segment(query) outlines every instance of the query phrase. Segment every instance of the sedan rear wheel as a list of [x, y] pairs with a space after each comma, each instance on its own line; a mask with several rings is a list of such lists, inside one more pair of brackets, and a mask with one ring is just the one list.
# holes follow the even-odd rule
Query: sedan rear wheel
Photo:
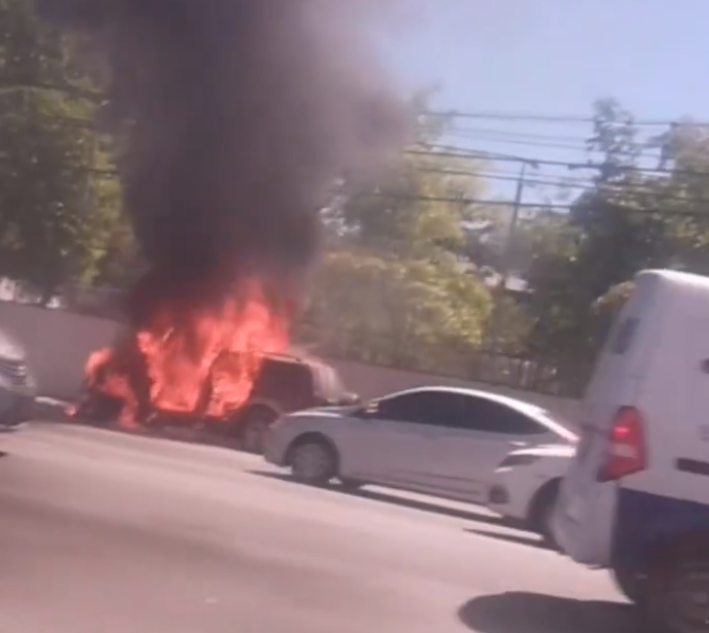
[[295, 444], [290, 451], [289, 460], [292, 475], [295, 480], [305, 484], [321, 486], [328, 484], [337, 474], [337, 457], [334, 451], [324, 440], [314, 438], [301, 441]]

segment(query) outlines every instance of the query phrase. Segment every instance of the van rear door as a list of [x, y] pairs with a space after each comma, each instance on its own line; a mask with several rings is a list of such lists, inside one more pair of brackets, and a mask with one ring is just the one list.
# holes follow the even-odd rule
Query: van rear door
[[642, 382], [646, 378], [654, 347], [653, 343], [661, 328], [662, 313], [666, 308], [659, 299], [659, 291], [662, 281], [654, 272], [637, 275], [635, 290], [619, 316], [601, 353], [585, 397], [580, 425], [580, 439], [576, 454], [570, 465], [563, 483], [554, 529], [561, 546], [571, 557], [580, 562], [591, 565], [605, 566], [610, 561], [612, 529], [617, 487], [616, 482], [599, 481], [599, 472], [606, 458], [611, 428], [622, 407], [635, 407]]

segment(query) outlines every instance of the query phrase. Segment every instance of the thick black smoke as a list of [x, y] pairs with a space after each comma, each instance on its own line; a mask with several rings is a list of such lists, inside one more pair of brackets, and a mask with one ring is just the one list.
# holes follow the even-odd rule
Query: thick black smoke
[[277, 280], [308, 268], [318, 253], [319, 224], [316, 212], [339, 173], [371, 165], [402, 141], [403, 119], [399, 101], [373, 58], [372, 23], [383, 0], [39, 0], [43, 14], [86, 36], [96, 66], [105, 77], [108, 104], [103, 114], [121, 149], [119, 164], [124, 186], [125, 205], [140, 245], [157, 278], [168, 281], [177, 292], [183, 283], [199, 284], [252, 272]]

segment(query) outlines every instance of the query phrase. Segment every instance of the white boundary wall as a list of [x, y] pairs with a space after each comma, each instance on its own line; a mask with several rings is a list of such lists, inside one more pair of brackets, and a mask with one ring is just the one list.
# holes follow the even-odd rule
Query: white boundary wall
[[[38, 380], [42, 395], [70, 401], [79, 389], [87, 356], [95, 349], [110, 344], [117, 330], [117, 325], [114, 321], [57, 310], [53, 310], [7, 302], [0, 302], [0, 326], [15, 336], [26, 348], [32, 368]], [[435, 375], [369, 365], [337, 359], [327, 359], [339, 372], [348, 388], [366, 398], [374, 397], [409, 387], [429, 385], [467, 386], [521, 398], [542, 406], [572, 421], [576, 421], [580, 406], [577, 400], [560, 398]]]

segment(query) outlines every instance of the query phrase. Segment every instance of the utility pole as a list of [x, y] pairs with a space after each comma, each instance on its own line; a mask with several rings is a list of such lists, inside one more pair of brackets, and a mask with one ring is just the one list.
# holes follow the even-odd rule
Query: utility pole
[[502, 306], [502, 301], [508, 286], [511, 272], [511, 261], [513, 253], [514, 241], [516, 234], [526, 181], [525, 182], [527, 167], [538, 168], [538, 162], [530, 160], [523, 160], [517, 180], [515, 195], [512, 208], [512, 213], [506, 237], [502, 251], [500, 277], [493, 296], [493, 317], [490, 340], [490, 347], [495, 351], [504, 323], [501, 319], [500, 311]]
[[524, 192], [527, 163], [522, 163], [518, 177], [510, 222], [508, 226], [507, 236], [504, 243], [501, 262], [500, 281], [498, 285], [498, 291], [503, 294], [508, 285], [511, 269], [511, 258], [513, 250], [515, 236]]

